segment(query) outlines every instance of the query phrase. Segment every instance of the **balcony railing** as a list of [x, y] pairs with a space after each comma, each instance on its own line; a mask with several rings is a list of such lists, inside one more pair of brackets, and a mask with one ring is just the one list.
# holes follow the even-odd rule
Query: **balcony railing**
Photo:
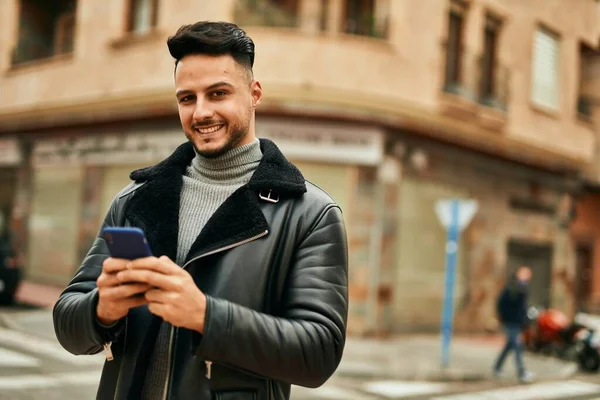
[[384, 39], [388, 36], [388, 19], [386, 18], [379, 19], [373, 14], [364, 14], [357, 18], [349, 18], [345, 21], [344, 32], [350, 34], [368, 36], [375, 38]]
[[444, 55], [446, 58], [444, 87], [443, 88], [444, 92], [460, 96], [473, 101], [477, 101], [477, 64], [475, 59], [471, 54], [464, 51], [451, 51], [446, 44], [444, 47]]
[[235, 6], [234, 17], [237, 24], [245, 26], [260, 26], [283, 27], [297, 27], [298, 23], [298, 1], [291, 1], [284, 2], [286, 6], [272, 0], [237, 0]]
[[455, 52], [448, 54], [448, 47], [444, 46], [446, 61], [444, 91], [450, 93], [461, 96], [476, 103], [501, 110], [506, 112], [509, 101], [510, 71], [508, 68], [496, 62], [492, 68], [486, 68], [482, 58], [473, 55], [465, 51]]
[[509, 99], [510, 77], [510, 69], [496, 62], [491, 70], [485, 68], [484, 60], [480, 58], [477, 70], [479, 75], [477, 80], [478, 88], [478, 102], [482, 105], [498, 109], [503, 111], [507, 111]]

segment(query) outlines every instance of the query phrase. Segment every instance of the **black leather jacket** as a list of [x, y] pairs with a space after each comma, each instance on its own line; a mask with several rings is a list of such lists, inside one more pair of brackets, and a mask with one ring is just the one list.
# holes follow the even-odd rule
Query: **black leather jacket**
[[[226, 200], [205, 226], [190, 251], [184, 266], [207, 297], [207, 309], [204, 334], [181, 328], [173, 329], [167, 399], [222, 400], [289, 399], [290, 384], [319, 387], [333, 374], [341, 359], [344, 346], [348, 304], [347, 293], [347, 243], [341, 211], [327, 194], [305, 180], [297, 169], [288, 162], [272, 142], [261, 139], [263, 158], [250, 181]], [[160, 321], [143, 306], [133, 309], [115, 328], [103, 329], [96, 323], [95, 312], [98, 297], [96, 283], [108, 251], [103, 238], [98, 236], [78, 271], [55, 305], [53, 313], [56, 334], [63, 347], [73, 354], [93, 354], [102, 351], [104, 344], [110, 342], [114, 360], [105, 362], [97, 399], [138, 399], [148, 358]], [[131, 176], [134, 181], [115, 198], [103, 226], [132, 225], [144, 230], [154, 254], [176, 258], [180, 193], [183, 172], [195, 154], [191, 145], [186, 143], [178, 148], [170, 157], [155, 166], [133, 172]]]

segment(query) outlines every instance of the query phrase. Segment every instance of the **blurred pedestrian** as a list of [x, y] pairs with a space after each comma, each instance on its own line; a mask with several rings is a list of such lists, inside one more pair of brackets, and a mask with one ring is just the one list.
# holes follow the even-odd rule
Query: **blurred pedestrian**
[[9, 222], [8, 211], [0, 211], [0, 305], [12, 305], [15, 301], [15, 295], [22, 277], [22, 272], [19, 265], [18, 260], [14, 251]]
[[502, 324], [506, 338], [506, 343], [499, 356], [494, 366], [494, 375], [498, 377], [502, 372], [502, 368], [505, 360], [511, 351], [515, 352], [516, 363], [519, 380], [523, 383], [531, 383], [533, 376], [526, 370], [523, 359], [523, 345], [521, 337], [522, 332], [526, 326], [528, 319], [527, 315], [528, 301], [528, 286], [532, 276], [532, 270], [527, 266], [520, 266], [511, 277], [502, 291], [497, 302], [497, 311], [500, 322]]
[[107, 358], [98, 391], [98, 399], [185, 399], [289, 400], [291, 384], [318, 387], [332, 375], [340, 361], [345, 342], [347, 311], [347, 244], [341, 210], [327, 194], [305, 180], [298, 169], [286, 159], [273, 142], [255, 137], [255, 110], [262, 98], [262, 87], [253, 75], [254, 43], [241, 28], [226, 22], [200, 22], [182, 27], [166, 43], [175, 61], [175, 94], [182, 126], [188, 141], [165, 160], [155, 166], [132, 172], [133, 182], [115, 197], [103, 226], [135, 226], [143, 229], [155, 257], [127, 260], [110, 258], [104, 237], [98, 236], [71, 282], [57, 301], [53, 313], [57, 338], [73, 354], [93, 354], [105, 349]]

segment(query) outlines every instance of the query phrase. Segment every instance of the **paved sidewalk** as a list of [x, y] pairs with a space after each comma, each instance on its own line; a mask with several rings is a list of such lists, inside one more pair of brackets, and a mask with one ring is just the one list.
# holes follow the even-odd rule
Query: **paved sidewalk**
[[[492, 368], [497, 356], [503, 345], [503, 337], [498, 335], [474, 336], [454, 336], [451, 347], [450, 366], [443, 371], [440, 364], [441, 354], [441, 340], [439, 335], [407, 335], [389, 339], [349, 338], [342, 361], [335, 375], [368, 379], [379, 379], [429, 381], [460, 381], [464, 382], [488, 380], [493, 379]], [[577, 364], [526, 352], [524, 357], [526, 366], [535, 376], [537, 380], [553, 380], [569, 378], [577, 372]], [[516, 380], [517, 374], [513, 354], [505, 362], [505, 380]]]
[[40, 284], [27, 281], [22, 281], [16, 294], [17, 302], [27, 304], [35, 305], [35, 306], [52, 308], [64, 288], [62, 287]]
[[[363, 380], [384, 379], [410, 381], [474, 382], [492, 379], [492, 366], [503, 344], [503, 337], [499, 335], [455, 335], [452, 342], [449, 368], [442, 370], [440, 364], [441, 340], [439, 335], [405, 335], [387, 339], [374, 339], [355, 337], [348, 338], [343, 359], [335, 375], [341, 378], [354, 378]], [[0, 309], [0, 323], [10, 328], [42, 336], [53, 335], [51, 308], [63, 288], [40, 285], [24, 281], [18, 292], [18, 300], [23, 303], [39, 305], [42, 309], [35, 311], [12, 311], [8, 309]], [[536, 375], [536, 380], [547, 380], [566, 379], [577, 373], [577, 366], [573, 363], [567, 362], [550, 357], [525, 353], [525, 363], [529, 371]], [[513, 355], [506, 360], [506, 381], [516, 380], [516, 369]]]

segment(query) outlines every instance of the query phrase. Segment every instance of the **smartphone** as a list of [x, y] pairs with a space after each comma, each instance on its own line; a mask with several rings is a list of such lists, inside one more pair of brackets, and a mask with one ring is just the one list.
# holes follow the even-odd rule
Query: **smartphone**
[[144, 233], [140, 228], [130, 227], [104, 227], [102, 234], [108, 247], [111, 257], [131, 260], [139, 258], [148, 257], [152, 256], [152, 253]]

